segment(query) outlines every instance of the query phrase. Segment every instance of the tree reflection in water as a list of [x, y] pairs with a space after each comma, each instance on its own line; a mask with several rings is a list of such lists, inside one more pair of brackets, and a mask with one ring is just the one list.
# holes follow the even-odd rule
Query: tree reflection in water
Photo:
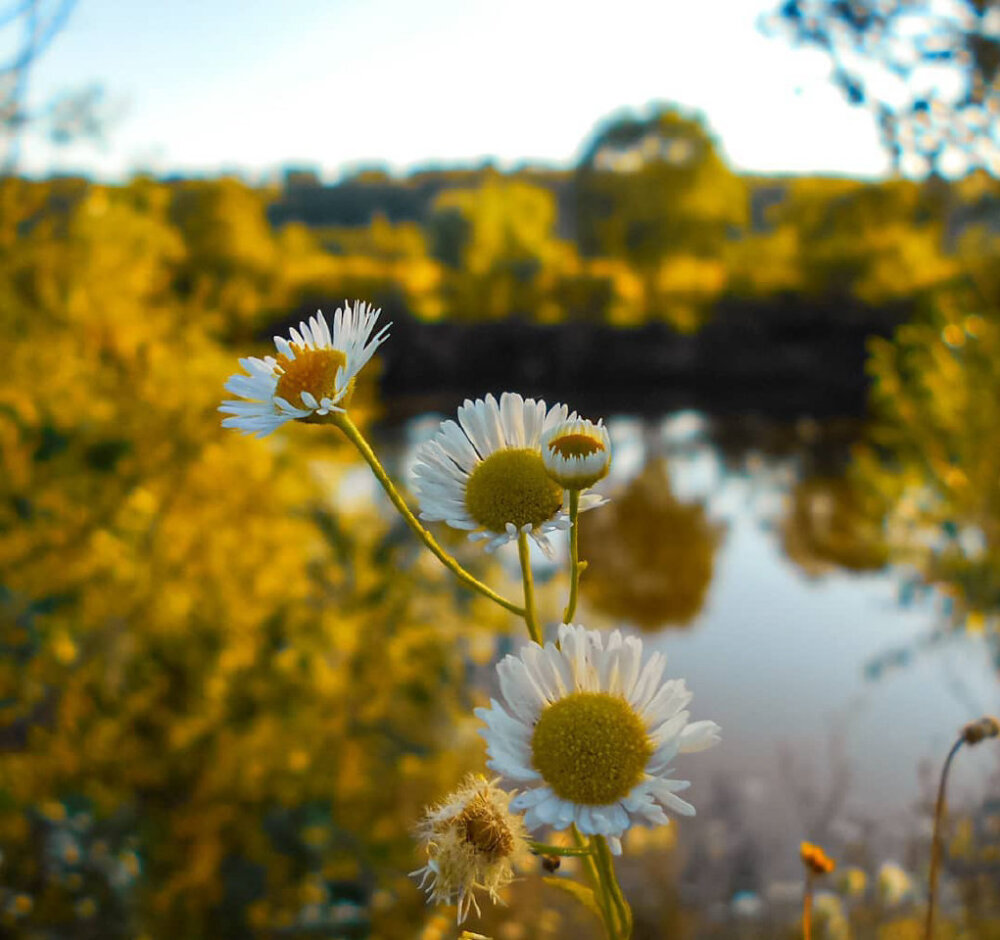
[[809, 576], [820, 576], [837, 568], [860, 572], [879, 570], [887, 564], [888, 552], [878, 518], [873, 516], [872, 501], [842, 478], [818, 476], [803, 479], [796, 483], [789, 497], [787, 512], [781, 523], [782, 549]]
[[694, 619], [702, 608], [712, 577], [715, 554], [725, 527], [709, 519], [702, 502], [681, 503], [672, 492], [666, 460], [659, 458], [652, 460], [602, 512], [580, 526], [580, 550], [589, 565], [580, 585], [586, 599], [601, 612], [630, 622], [647, 631], [667, 625], [685, 625]]

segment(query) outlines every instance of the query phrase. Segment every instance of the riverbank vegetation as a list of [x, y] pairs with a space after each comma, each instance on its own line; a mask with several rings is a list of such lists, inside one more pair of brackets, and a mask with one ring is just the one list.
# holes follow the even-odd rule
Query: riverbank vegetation
[[[298, 424], [264, 447], [220, 430], [216, 407], [234, 356], [262, 350], [270, 334], [305, 311], [360, 296], [419, 325], [527, 324], [559, 330], [571, 352], [575, 328], [697, 336], [744, 313], [747, 333], [778, 309], [786, 336], [805, 335], [800, 355], [821, 359], [846, 336], [880, 335], [868, 350], [873, 416], [845, 475], [800, 480], [783, 538], [809, 561], [860, 570], [905, 563], [914, 589], [948, 596], [950, 625], [995, 633], [1000, 600], [1000, 453], [995, 445], [1000, 397], [999, 182], [983, 173], [956, 180], [759, 179], [735, 175], [698, 121], [670, 110], [604, 125], [576, 169], [429, 171], [398, 180], [370, 170], [329, 188], [300, 173], [280, 187], [254, 187], [234, 178], [174, 181], [139, 178], [114, 187], [76, 179], [0, 179], [0, 360], [0, 847], [0, 921], [6, 936], [154, 937], [339, 936], [413, 937], [412, 923], [435, 924], [410, 882], [412, 822], [478, 761], [469, 677], [507, 647], [507, 620], [484, 600], [460, 596], [362, 485], [344, 442]], [[673, 567], [687, 558], [682, 598], [641, 591], [638, 624], [666, 609], [689, 621], [700, 606], [721, 531], [665, 487], [652, 515], [685, 522], [676, 539], [644, 560]], [[636, 597], [606, 561], [606, 582], [594, 581], [595, 604], [620, 617]], [[368, 427], [383, 407], [376, 366], [360, 378], [351, 416]], [[609, 536], [643, 526], [642, 491], [652, 469], [609, 515]], [[911, 936], [899, 909], [878, 909], [872, 893], [860, 919], [880, 936]], [[714, 342], [739, 367], [769, 369], [765, 346], [754, 364], [721, 333]], [[470, 553], [463, 563], [504, 585], [502, 567]], [[539, 920], [538, 937], [560, 934], [559, 905]], [[534, 364], [539, 383], [560, 363], [542, 358]], [[627, 384], [630, 362], [614, 362], [615, 381]], [[975, 917], [997, 919], [984, 901]]]

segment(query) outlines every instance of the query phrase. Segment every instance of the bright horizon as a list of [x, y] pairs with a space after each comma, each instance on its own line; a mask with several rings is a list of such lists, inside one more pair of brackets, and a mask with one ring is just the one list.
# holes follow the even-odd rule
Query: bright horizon
[[596, 127], [618, 111], [642, 112], [656, 101], [700, 113], [733, 168], [744, 173], [808, 173], [879, 177], [891, 168], [870, 113], [848, 105], [829, 77], [829, 63], [821, 53], [765, 36], [756, 28], [759, 17], [775, 7], [761, 0], [729, 0], [705, 5], [620, 0], [611, 19], [579, 4], [514, 1], [505, 5], [442, 0], [416, 5], [400, 0], [286, 0], [219, 0], [210, 4], [181, 0], [168, 5], [125, 4], [118, 0], [80, 0], [69, 22], [32, 71], [29, 104], [37, 108], [58, 92], [99, 82], [120, 111], [103, 149], [86, 142], [59, 148], [27, 137], [22, 146], [21, 171], [33, 175], [80, 172], [103, 179], [120, 179], [135, 172], [205, 174], [234, 171], [252, 179], [272, 178], [285, 166], [314, 167], [329, 181], [360, 166], [381, 165], [398, 174], [429, 165], [475, 165], [490, 159], [505, 169], [527, 162], [562, 167], [573, 165]]

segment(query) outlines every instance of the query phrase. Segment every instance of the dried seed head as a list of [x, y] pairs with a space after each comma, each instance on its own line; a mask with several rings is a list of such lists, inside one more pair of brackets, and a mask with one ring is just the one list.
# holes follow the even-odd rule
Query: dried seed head
[[415, 872], [431, 903], [457, 904], [459, 924], [465, 919], [471, 909], [480, 912], [474, 893], [476, 889], [484, 890], [494, 902], [498, 900], [498, 891], [513, 880], [515, 866], [524, 863], [531, 857], [522, 818], [509, 810], [510, 795], [482, 777], [470, 776], [444, 803], [427, 811], [419, 831], [427, 858], [427, 865]]
[[997, 718], [987, 715], [964, 726], [961, 733], [962, 740], [969, 745], [975, 745], [986, 739], [1000, 737], [1000, 722]]

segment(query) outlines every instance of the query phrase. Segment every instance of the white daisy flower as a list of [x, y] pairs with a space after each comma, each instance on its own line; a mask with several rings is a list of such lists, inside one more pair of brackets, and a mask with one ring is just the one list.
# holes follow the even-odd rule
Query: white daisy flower
[[247, 374], [234, 374], [224, 388], [246, 400], [225, 400], [219, 410], [230, 415], [222, 424], [263, 438], [288, 421], [295, 420], [318, 423], [331, 420], [334, 413], [344, 411], [353, 390], [354, 379], [387, 337], [390, 324], [372, 335], [380, 311], [359, 300], [351, 306], [348, 302], [334, 313], [332, 331], [321, 311], [289, 332], [291, 338], [273, 337], [278, 356], [262, 358], [250, 357], [238, 360]]
[[[445, 522], [452, 527], [470, 531], [470, 540], [486, 540], [486, 551], [491, 551], [525, 533], [530, 535], [548, 555], [552, 555], [547, 533], [569, 527], [570, 521], [563, 508], [564, 490], [546, 471], [539, 443], [543, 433], [577, 416], [559, 403], [548, 410], [544, 401], [524, 398], [518, 394], [502, 393], [499, 404], [491, 394], [474, 402], [467, 399], [457, 412], [457, 421], [447, 419], [433, 438], [416, 448], [413, 486], [421, 508], [421, 519]], [[601, 505], [606, 500], [594, 494], [581, 495], [580, 511]]]
[[523, 791], [511, 801], [512, 809], [525, 810], [525, 824], [530, 831], [547, 825], [562, 830], [575, 823], [583, 834], [608, 836], [613, 851], [620, 852], [620, 836], [636, 822], [652, 827], [669, 822], [665, 809], [681, 815], [693, 815], [696, 809], [676, 795], [690, 784], [669, 777], [671, 763], [678, 754], [704, 750], [719, 742], [719, 726], [713, 721], [690, 722], [685, 707], [692, 697], [682, 680], [662, 680], [667, 657], [655, 651], [642, 667], [642, 641], [613, 631], [605, 647], [602, 635], [578, 625], [560, 625], [558, 644], [528, 644], [518, 656], [508, 655], [497, 667], [503, 705], [491, 699], [491, 708], [475, 710], [488, 727], [480, 732], [487, 742], [488, 766]]
[[543, 432], [540, 443], [544, 465], [550, 476], [566, 489], [584, 489], [593, 485], [607, 475], [610, 466], [611, 452], [609, 433], [601, 420], [595, 423], [585, 419], [576, 418], [561, 423]]
[[420, 887], [425, 889], [431, 903], [458, 904], [457, 921], [461, 925], [472, 906], [480, 916], [481, 911], [474, 895], [476, 889], [484, 890], [495, 904], [499, 902], [498, 890], [513, 881], [515, 865], [527, 864], [531, 855], [522, 818], [510, 811], [511, 795], [480, 776], [470, 775], [458, 790], [447, 798], [443, 804], [428, 810], [418, 830], [428, 860], [425, 866], [410, 874], [420, 879]]

